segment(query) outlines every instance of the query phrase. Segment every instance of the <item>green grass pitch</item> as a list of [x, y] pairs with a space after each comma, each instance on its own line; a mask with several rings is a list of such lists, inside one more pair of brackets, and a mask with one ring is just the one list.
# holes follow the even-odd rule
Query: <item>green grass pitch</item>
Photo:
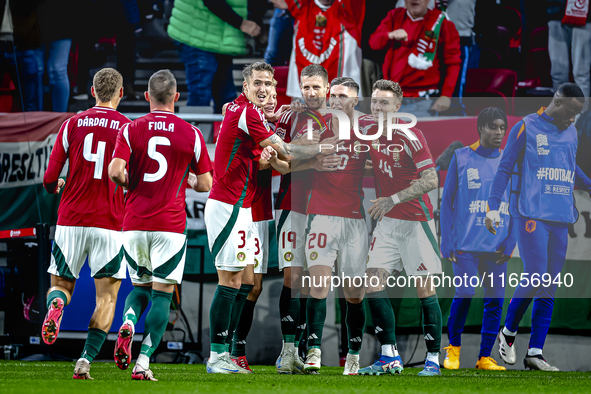
[[278, 375], [273, 366], [254, 366], [254, 375], [217, 375], [207, 374], [204, 365], [152, 364], [152, 369], [158, 382], [130, 381], [131, 369], [121, 372], [113, 363], [93, 362], [91, 369], [92, 381], [72, 380], [74, 362], [28, 362], [6, 361], [0, 363], [0, 393], [50, 393], [105, 394], [118, 393], [125, 394], [138, 393], [145, 394], [190, 393], [235, 394], [282, 393], [315, 394], [364, 394], [427, 393], [432, 394], [455, 393], [580, 393], [591, 392], [591, 372], [562, 372], [516, 371], [490, 372], [467, 369], [452, 371], [443, 370], [443, 377], [417, 377], [418, 368], [408, 368], [399, 376], [341, 376], [342, 368], [323, 367], [320, 375], [294, 376]]

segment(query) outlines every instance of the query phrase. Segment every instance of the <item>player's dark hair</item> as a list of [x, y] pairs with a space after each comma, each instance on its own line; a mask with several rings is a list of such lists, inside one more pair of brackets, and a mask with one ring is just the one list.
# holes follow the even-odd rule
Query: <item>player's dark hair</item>
[[112, 68], [103, 68], [96, 73], [93, 79], [93, 85], [95, 93], [99, 101], [105, 103], [111, 101], [121, 88], [123, 84], [123, 79], [121, 74], [116, 70]]
[[304, 77], [314, 77], [318, 76], [322, 78], [325, 84], [328, 84], [328, 73], [326, 69], [322, 66], [318, 64], [312, 64], [308, 66], [307, 66], [303, 69], [302, 70], [300, 74], [300, 80]]
[[174, 100], [177, 84], [175, 77], [170, 70], [166, 69], [164, 70], [160, 70], [154, 73], [149, 79], [148, 88], [150, 99], [160, 104], [167, 104]]
[[357, 94], [359, 93], [360, 89], [359, 85], [351, 78], [349, 77], [336, 77], [338, 78], [334, 78], [331, 82], [331, 87], [333, 86], [337, 86], [341, 85], [351, 89], [355, 90]]
[[487, 127], [492, 128], [495, 126], [493, 122], [498, 119], [502, 119], [505, 124], [506, 129], [508, 125], [507, 117], [503, 110], [497, 107], [487, 107], [480, 112], [477, 119], [477, 129], [480, 136], [481, 134], [481, 128]]
[[558, 89], [558, 93], [563, 97], [568, 97], [576, 99], [580, 102], [584, 104], [585, 100], [584, 94], [581, 88], [577, 84], [573, 83], [565, 83], [560, 85]]
[[274, 75], [274, 70], [272, 66], [265, 62], [257, 62], [246, 65], [243, 69], [242, 74], [245, 81], [250, 82], [250, 78], [252, 78], [254, 71], [266, 71], [270, 73], [271, 77], [275, 76]]
[[374, 83], [372, 89], [372, 93], [377, 90], [386, 91], [392, 92], [397, 99], [402, 100], [403, 96], [403, 92], [398, 82], [394, 82], [389, 80], [381, 79]]

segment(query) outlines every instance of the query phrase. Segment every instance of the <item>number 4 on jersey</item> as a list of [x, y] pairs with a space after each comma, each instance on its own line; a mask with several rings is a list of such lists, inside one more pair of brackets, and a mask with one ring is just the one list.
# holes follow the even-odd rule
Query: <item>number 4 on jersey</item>
[[83, 152], [83, 156], [85, 160], [95, 163], [93, 179], [102, 179], [103, 168], [104, 160], [104, 155], [106, 146], [106, 142], [102, 141], [98, 141], [97, 146], [97, 152], [92, 154], [93, 136], [94, 133], [90, 133], [86, 135], [84, 141]]

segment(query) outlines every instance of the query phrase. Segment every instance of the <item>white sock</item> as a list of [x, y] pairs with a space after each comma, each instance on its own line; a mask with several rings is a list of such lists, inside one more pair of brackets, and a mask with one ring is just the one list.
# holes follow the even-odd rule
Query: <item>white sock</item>
[[504, 335], [509, 336], [515, 336], [517, 335], [517, 331], [513, 332], [514, 331], [510, 331], [505, 327], [504, 326], [503, 330], [502, 330]]
[[538, 348], [528, 348], [527, 355], [530, 356], [542, 355], [542, 349]]
[[140, 354], [137, 359], [136, 364], [137, 364], [143, 369], [147, 371], [148, 369], [149, 371], [149, 363], [150, 361], [148, 356], [141, 354]]
[[222, 357], [224, 353], [219, 353], [211, 351], [210, 353], [209, 362], [216, 362], [218, 359]]
[[81, 357], [81, 358], [77, 360], [77, 362], [82, 361], [84, 361], [90, 364], [90, 361], [88, 359]]
[[284, 348], [285, 349], [288, 351], [293, 352], [291, 353], [295, 352], [295, 343], [285, 343], [284, 341], [284, 346], [282, 350], [282, 352]]
[[396, 357], [398, 356], [398, 352], [395, 345], [382, 345], [381, 348], [381, 354], [385, 356], [392, 357]]
[[439, 364], [439, 353], [434, 353], [428, 352], [427, 355], [427, 361], [430, 361], [436, 363], [438, 366]]

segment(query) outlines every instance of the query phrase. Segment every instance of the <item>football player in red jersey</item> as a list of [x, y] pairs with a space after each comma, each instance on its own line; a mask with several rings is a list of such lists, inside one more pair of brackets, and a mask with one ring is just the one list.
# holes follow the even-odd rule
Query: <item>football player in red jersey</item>
[[[57, 225], [51, 256], [51, 264], [48, 271], [51, 275], [51, 287], [47, 296], [48, 311], [42, 329], [42, 340], [50, 346], [57, 338], [64, 308], [70, 301], [76, 281], [87, 256], [96, 289], [96, 307], [90, 322], [88, 336], [81, 358], [77, 361], [74, 374], [74, 379], [92, 379], [89, 374], [90, 364], [99, 352], [111, 326], [121, 279], [125, 279], [125, 264], [122, 264], [123, 255], [120, 231], [122, 226], [124, 202], [123, 190], [110, 182], [107, 175], [108, 158], [113, 156], [118, 130], [130, 120], [115, 110], [123, 96], [122, 75], [112, 68], [105, 68], [95, 74], [91, 91], [96, 100], [95, 106], [72, 117], [63, 123], [58, 134], [44, 178], [44, 186], [49, 193], [58, 193], [64, 189], [59, 208]], [[68, 160], [69, 168], [66, 182], [59, 176]]]
[[156, 380], [149, 366], [150, 357], [159, 344], [168, 323], [171, 299], [176, 284], [181, 284], [185, 262], [186, 238], [185, 187], [190, 168], [197, 175], [190, 183], [193, 189], [199, 192], [209, 192], [212, 182], [212, 166], [201, 131], [174, 114], [174, 105], [179, 96], [175, 78], [169, 70], [160, 70], [151, 76], [145, 96], [150, 103], [151, 112], [124, 126], [117, 137], [117, 144], [109, 169], [109, 177], [118, 185], [128, 189], [123, 226], [123, 247], [134, 289], [126, 299], [123, 318], [124, 322], [119, 331], [114, 356], [119, 369], [127, 369], [131, 360], [131, 347], [135, 325], [151, 300], [152, 304], [146, 318], [141, 351], [132, 373], [132, 380]]
[[246, 67], [243, 71], [243, 93], [228, 106], [216, 146], [213, 187], [205, 208], [205, 221], [207, 229], [209, 246], [218, 272], [219, 281], [210, 311], [210, 325], [211, 354], [208, 361], [207, 372], [212, 373], [234, 374], [250, 372], [237, 366], [232, 362], [226, 346], [227, 335], [233, 330], [241, 313], [245, 301], [253, 286], [254, 280], [254, 230], [251, 207], [256, 185], [251, 178], [253, 161], [260, 149], [270, 146], [277, 151], [280, 158], [286, 160], [311, 158], [320, 155], [332, 154], [338, 145], [338, 138], [333, 139], [335, 147], [323, 150], [319, 144], [304, 146], [285, 143], [281, 138], [271, 131], [260, 108], [267, 103], [272, 90], [274, 70], [269, 64], [257, 62]]
[[[251, 210], [255, 229], [254, 286], [248, 295], [232, 338], [232, 345], [231, 350], [232, 360], [239, 366], [250, 371], [246, 357], [246, 340], [252, 324], [256, 303], [262, 291], [263, 274], [267, 274], [269, 247], [269, 223], [273, 218], [272, 185], [272, 168], [283, 174], [290, 171], [290, 163], [280, 160], [273, 148], [267, 147], [255, 160], [252, 179], [256, 179], [256, 189]], [[267, 103], [262, 109], [268, 121], [275, 117], [275, 110], [277, 103], [277, 94], [274, 87]], [[270, 128], [275, 132], [275, 123], [269, 123]]]
[[422, 132], [416, 128], [394, 129], [391, 139], [387, 139], [387, 113], [396, 113], [400, 107], [403, 93], [398, 83], [386, 80], [379, 80], [374, 84], [371, 102], [373, 121], [365, 127], [367, 135], [376, 135], [379, 131], [380, 113], [383, 129], [382, 134], [371, 142], [370, 154], [372, 162], [377, 197], [367, 212], [379, 222], [374, 230], [367, 260], [367, 278], [378, 278], [379, 282], [374, 288], [369, 280], [366, 290], [373, 321], [382, 346], [381, 357], [373, 365], [360, 369], [359, 374], [400, 373], [404, 367], [396, 349], [394, 315], [386, 293], [387, 278], [395, 272], [400, 272], [404, 268], [408, 274], [420, 278], [415, 282], [423, 311], [423, 330], [428, 352], [424, 370], [418, 376], [440, 376], [439, 358], [441, 335], [441, 312], [436, 293], [431, 285], [432, 279], [427, 276], [443, 273], [435, 232], [432, 206], [427, 193], [438, 186], [435, 164]]
[[[289, 174], [283, 175], [276, 203], [276, 215], [279, 269], [284, 271], [284, 283], [280, 297], [279, 306], [283, 346], [276, 363], [278, 374], [303, 374], [303, 363], [296, 352], [306, 330], [306, 312], [309, 288], [301, 287], [301, 281], [305, 259], [306, 204], [315, 171], [335, 171], [340, 159], [334, 154], [294, 163]], [[304, 101], [304, 105], [297, 101], [293, 102], [294, 110], [286, 111], [277, 124], [276, 134], [282, 136], [286, 142], [291, 141], [303, 144], [318, 141], [322, 130], [315, 130], [311, 141], [299, 132], [306, 128], [308, 119], [319, 120], [318, 118], [327, 107], [327, 96], [330, 86], [326, 69], [317, 63], [304, 68], [300, 75], [300, 88]]]
[[[321, 342], [326, 312], [326, 300], [329, 290], [326, 279], [330, 277], [335, 260], [340, 273], [348, 277], [363, 277], [365, 270], [365, 259], [367, 254], [368, 236], [363, 207], [363, 193], [361, 186], [367, 154], [367, 150], [359, 149], [360, 141], [354, 133], [336, 153], [338, 159], [337, 172], [315, 172], [306, 211], [309, 224], [305, 247], [306, 259], [309, 268], [311, 289], [307, 305], [308, 343], [309, 349], [304, 368], [307, 372], [316, 371], [321, 368]], [[365, 311], [363, 305], [363, 287], [356, 286], [353, 282], [345, 280], [343, 286], [347, 308], [348, 353], [343, 375], [357, 375], [359, 357], [365, 321]], [[359, 85], [351, 78], [344, 77], [332, 79], [330, 89], [330, 109], [342, 111], [339, 117], [345, 116], [351, 125], [356, 118], [354, 109], [358, 102]], [[327, 129], [321, 137], [321, 142], [327, 141], [326, 137], [337, 135], [342, 126], [336, 116], [326, 116]]]

